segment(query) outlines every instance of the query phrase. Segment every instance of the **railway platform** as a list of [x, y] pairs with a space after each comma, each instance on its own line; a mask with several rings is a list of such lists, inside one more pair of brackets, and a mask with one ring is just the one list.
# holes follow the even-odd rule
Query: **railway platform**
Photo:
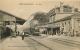
[[13, 38], [9, 37], [7, 38], [2, 42], [0, 44], [1, 49], [0, 47], [0, 49], [3, 50], [31, 50], [29, 49], [29, 45], [26, 45], [28, 44], [24, 42], [20, 36], [15, 37], [17, 38]]

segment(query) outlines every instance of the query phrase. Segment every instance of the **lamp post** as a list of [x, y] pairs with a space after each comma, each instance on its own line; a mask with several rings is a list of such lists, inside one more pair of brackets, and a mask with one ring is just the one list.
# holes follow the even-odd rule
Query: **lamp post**
[[10, 41], [12, 39], [12, 35], [11, 24], [11, 20], [12, 22], [11, 18], [9, 24], [10, 22], [10, 36], [11, 34]]

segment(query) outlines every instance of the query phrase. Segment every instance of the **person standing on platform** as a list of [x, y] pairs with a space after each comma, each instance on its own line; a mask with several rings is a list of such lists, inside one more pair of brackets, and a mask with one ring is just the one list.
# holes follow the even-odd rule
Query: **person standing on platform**
[[19, 35], [19, 30], [18, 32], [18, 37]]
[[22, 34], [22, 40], [24, 40], [24, 31]]

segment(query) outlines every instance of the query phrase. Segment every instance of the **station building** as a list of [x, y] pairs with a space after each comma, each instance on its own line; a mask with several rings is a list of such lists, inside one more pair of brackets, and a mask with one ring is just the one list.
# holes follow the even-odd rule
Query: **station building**
[[[2, 38], [10, 35], [13, 36], [13, 35], [16, 36], [17, 28], [18, 23], [19, 24], [22, 25], [26, 22], [26, 20], [18, 17], [7, 12], [0, 10], [0, 38]], [[14, 26], [14, 28], [11, 27]]]
[[49, 22], [47, 24], [39, 26], [36, 27], [40, 28], [44, 28], [42, 29], [46, 28], [44, 29], [47, 30], [47, 34], [55, 35], [59, 35], [72, 36], [80, 36], [80, 13], [77, 8], [73, 7], [75, 6], [63, 5], [63, 3], [60, 3], [60, 6], [55, 6], [55, 8], [51, 9], [47, 14], [47, 15], [49, 18]]

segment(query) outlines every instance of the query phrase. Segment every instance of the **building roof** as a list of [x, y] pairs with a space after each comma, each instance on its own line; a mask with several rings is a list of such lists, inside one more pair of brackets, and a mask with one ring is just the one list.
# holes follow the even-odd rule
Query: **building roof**
[[70, 20], [71, 18], [71, 16], [70, 16], [63, 18], [53, 22], [54, 23], [62, 21]]
[[[75, 8], [68, 5], [64, 5], [62, 6], [63, 8], [63, 13], [69, 13], [67, 12], [71, 13], [72, 12], [72, 8], [74, 8], [74, 12], [79, 12], [78, 9], [79, 8]], [[56, 14], [56, 9], [59, 14], [60, 12], [60, 7], [55, 7], [57, 8], [52, 8], [47, 14], [47, 16], [51, 17], [52, 16], [55, 14]]]
[[[12, 17], [15, 17], [16, 19], [16, 23], [21, 24], [21, 25], [25, 23], [26, 21], [26, 20], [16, 16], [4, 11], [0, 10], [0, 12], [8, 15]], [[10, 21], [6, 21], [4, 22], [8, 22]], [[14, 20], [13, 22], [15, 22]]]
[[53, 22], [54, 23], [62, 21], [70, 20], [72, 17], [76, 17], [74, 18], [79, 17], [80, 19], [80, 13], [76, 13], [76, 14], [71, 15], [58, 20]]

